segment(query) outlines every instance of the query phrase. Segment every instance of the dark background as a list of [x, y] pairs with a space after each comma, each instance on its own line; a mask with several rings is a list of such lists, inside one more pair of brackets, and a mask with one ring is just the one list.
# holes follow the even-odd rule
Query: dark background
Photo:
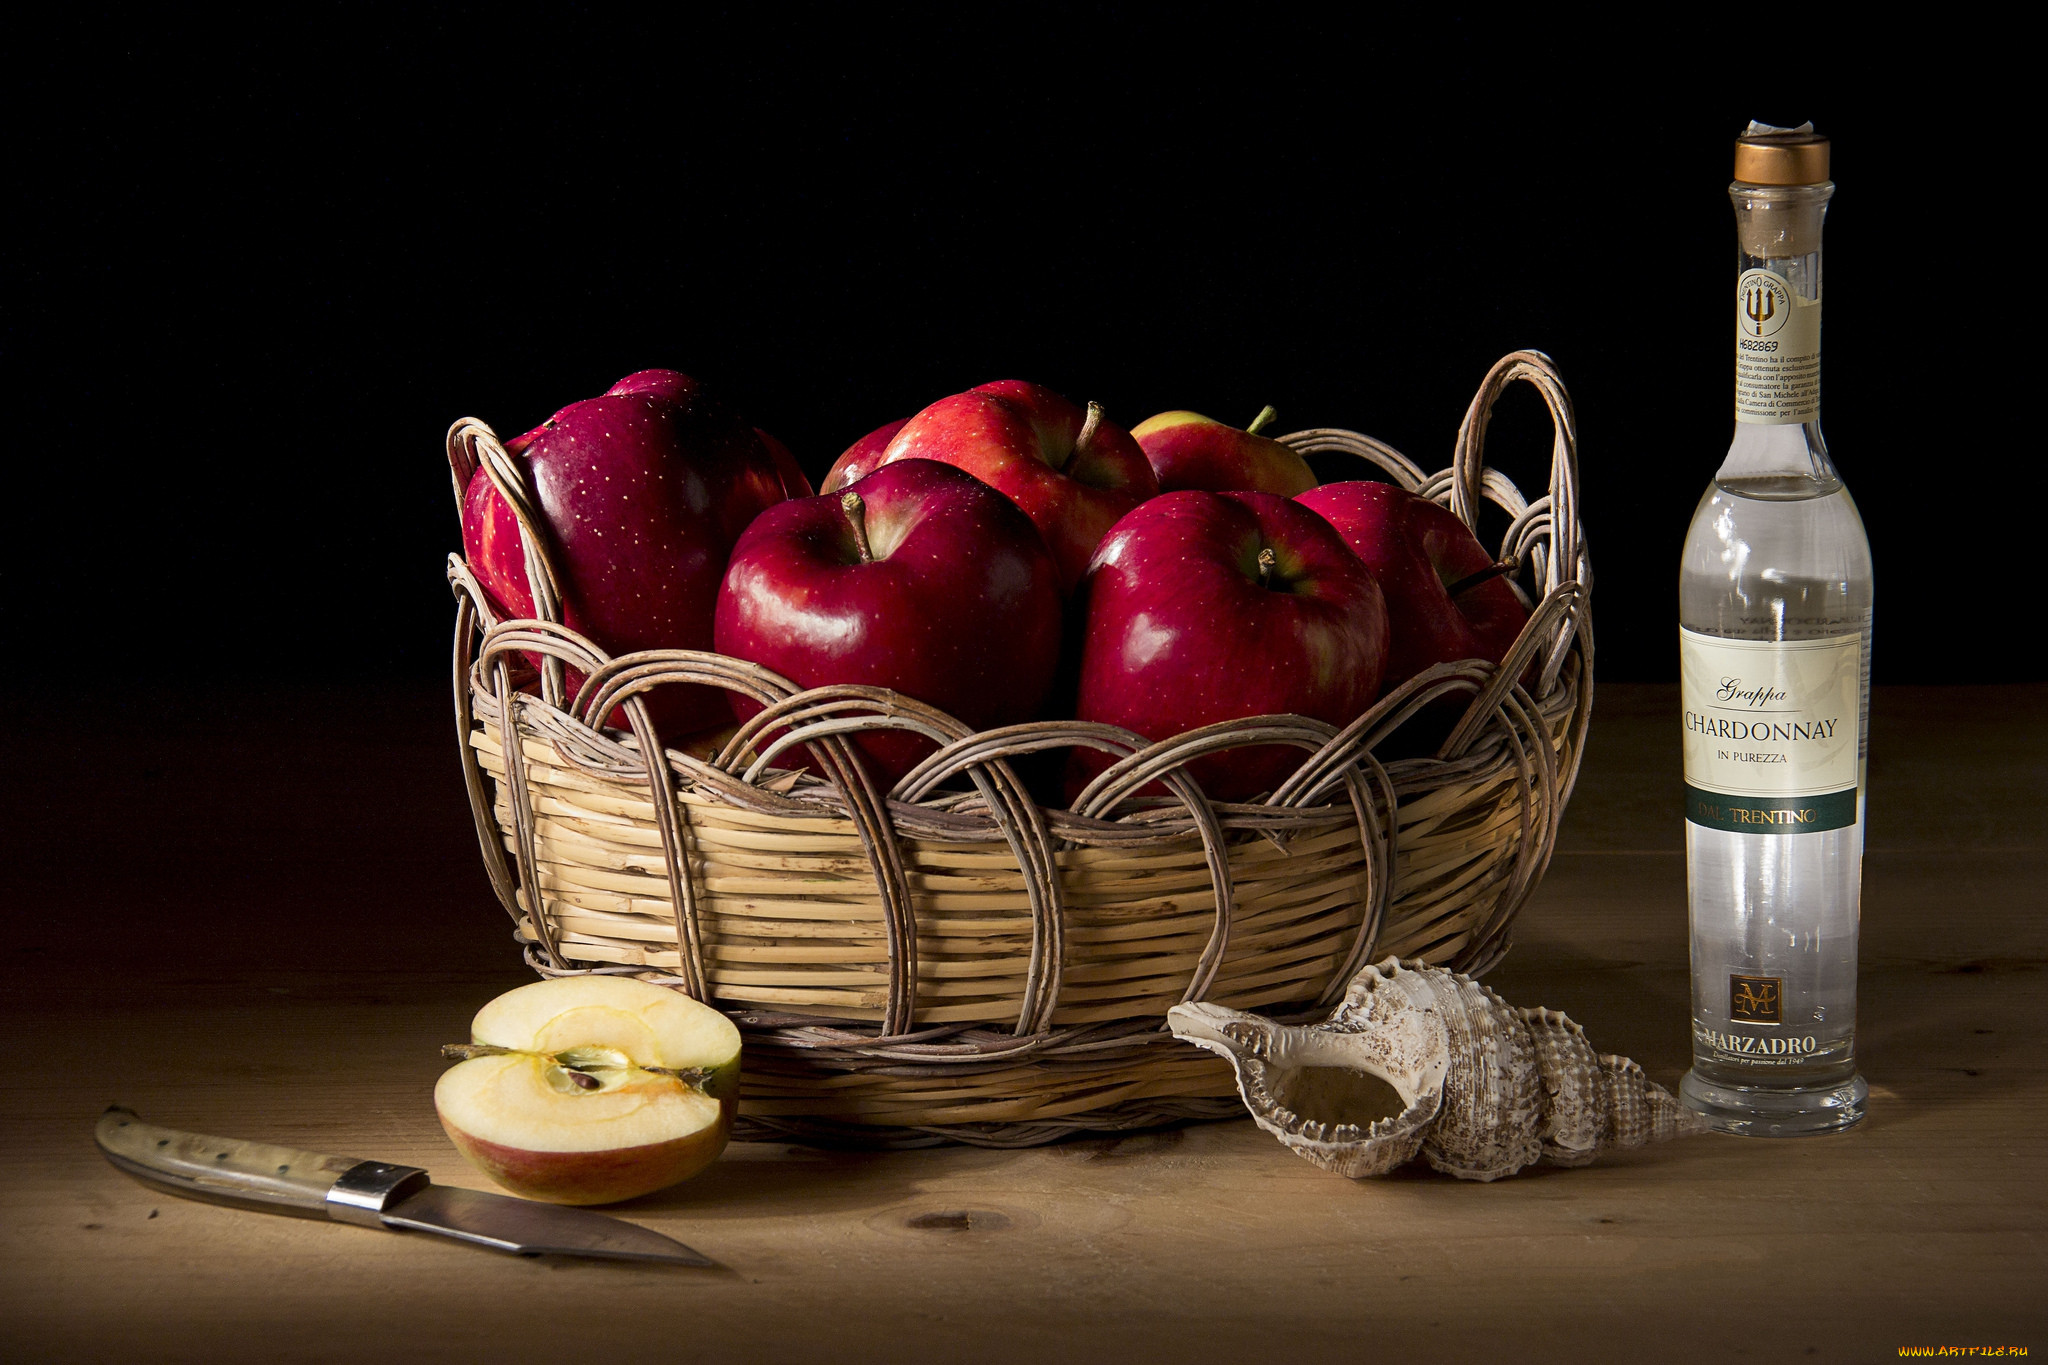
[[[1746, 120], [1814, 121], [1835, 139], [1838, 192], [1829, 223], [1825, 412], [1831, 447], [1864, 512], [1878, 563], [1876, 680], [1942, 682], [2040, 678], [2011, 629], [2033, 573], [2031, 398], [1994, 325], [2019, 321], [1994, 262], [2018, 253], [1991, 38], [1846, 33], [1799, 52], [1733, 41], [1725, 24], [1596, 32], [1447, 18], [1426, 28], [1244, 16], [1198, 28], [1188, 10], [820, 11], [687, 9], [660, 25], [574, 8], [516, 30], [474, 11], [407, 17], [344, 8], [153, 29], [86, 10], [18, 53], [9, 110], [15, 227], [5, 260], [8, 513], [0, 610], [28, 675], [189, 684], [425, 679], [444, 670], [451, 609], [440, 562], [460, 542], [440, 442], [451, 418], [476, 413], [509, 435], [638, 367], [674, 366], [716, 384], [819, 474], [851, 439], [943, 395], [999, 376], [1041, 380], [1126, 422], [1185, 405], [1240, 424], [1271, 402], [1280, 426], [1350, 425], [1441, 468], [1472, 389], [1497, 355], [1530, 346], [1555, 356], [1577, 400], [1601, 677], [1637, 681], [1674, 677], [1675, 568], [1685, 524], [1731, 433], [1729, 145]], [[1525, 389], [1504, 403], [1492, 452], [1527, 491], [1540, 488], [1548, 442], [1541, 407]]]

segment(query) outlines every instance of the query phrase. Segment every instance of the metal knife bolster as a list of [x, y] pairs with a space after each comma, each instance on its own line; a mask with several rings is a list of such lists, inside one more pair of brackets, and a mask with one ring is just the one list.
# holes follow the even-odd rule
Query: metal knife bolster
[[428, 1173], [418, 1168], [178, 1131], [144, 1122], [131, 1111], [114, 1106], [101, 1115], [94, 1136], [104, 1155], [120, 1169], [183, 1194], [216, 1201], [253, 1204], [279, 1211], [319, 1216], [369, 1226], [382, 1226], [384, 1211], [430, 1185]]
[[327, 1192], [325, 1204], [328, 1217], [338, 1221], [378, 1227], [384, 1226], [384, 1213], [397, 1203], [426, 1189], [432, 1182], [424, 1169], [370, 1160], [357, 1162], [341, 1174]]

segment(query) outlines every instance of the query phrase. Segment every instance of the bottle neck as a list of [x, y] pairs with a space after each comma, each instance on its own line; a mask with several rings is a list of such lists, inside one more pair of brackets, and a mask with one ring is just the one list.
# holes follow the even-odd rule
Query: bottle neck
[[1734, 292], [1736, 345], [1735, 440], [1718, 477], [1751, 479], [1787, 476], [1835, 481], [1820, 429], [1820, 352], [1822, 305], [1822, 227], [1833, 184], [1778, 186], [1736, 182], [1730, 186], [1738, 234], [1738, 275]]

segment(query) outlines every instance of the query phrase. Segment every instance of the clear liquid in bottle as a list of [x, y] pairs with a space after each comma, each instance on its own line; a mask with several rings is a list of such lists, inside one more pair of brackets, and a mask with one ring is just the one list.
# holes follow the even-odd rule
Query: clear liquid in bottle
[[[1693, 982], [1694, 1065], [1681, 1088], [1685, 1099], [1727, 1131], [1767, 1136], [1829, 1131], [1860, 1119], [1867, 1089], [1856, 1073], [1854, 1051], [1868, 667], [1872, 593], [1871, 560], [1860, 518], [1846, 488], [1823, 463], [1821, 471], [1718, 477], [1697, 507], [1681, 565], [1681, 625], [1698, 636], [1761, 642], [1859, 640], [1854, 822], [1818, 832], [1739, 832], [1686, 821]], [[1778, 1022], [1760, 1026], [1738, 1017], [1727, 982], [1748, 980], [1778, 983]], [[1796, 427], [1746, 428], [1759, 434], [1797, 436]]]

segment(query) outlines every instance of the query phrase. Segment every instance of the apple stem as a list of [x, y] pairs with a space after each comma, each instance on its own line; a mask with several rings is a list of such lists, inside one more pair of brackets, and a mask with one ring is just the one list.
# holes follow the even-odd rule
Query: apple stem
[[1087, 405], [1084, 423], [1074, 442], [1073, 452], [1075, 457], [1081, 456], [1089, 446], [1105, 416], [1104, 409], [1100, 403], [1091, 401]]
[[1267, 587], [1276, 563], [1275, 551], [1270, 547], [1260, 549], [1257, 558], [1259, 581], [1260, 587]]
[[1265, 405], [1246, 429], [1247, 434], [1257, 434], [1267, 425], [1278, 417], [1276, 409], [1270, 405]]
[[703, 1084], [711, 1078], [713, 1071], [707, 1068], [673, 1068], [643, 1067], [639, 1069], [655, 1074], [670, 1076], [692, 1087], [701, 1088]]
[[1516, 557], [1508, 556], [1485, 569], [1464, 577], [1448, 585], [1447, 590], [1448, 595], [1454, 598], [1470, 588], [1490, 579], [1515, 572], [1520, 566]]
[[861, 564], [873, 563], [873, 556], [865, 524], [865, 510], [864, 501], [857, 492], [849, 491], [841, 497], [841, 505], [851, 525]]
[[441, 1055], [448, 1060], [467, 1060], [484, 1057], [510, 1054], [514, 1050], [494, 1045], [480, 1044], [448, 1044], [441, 1047]]

